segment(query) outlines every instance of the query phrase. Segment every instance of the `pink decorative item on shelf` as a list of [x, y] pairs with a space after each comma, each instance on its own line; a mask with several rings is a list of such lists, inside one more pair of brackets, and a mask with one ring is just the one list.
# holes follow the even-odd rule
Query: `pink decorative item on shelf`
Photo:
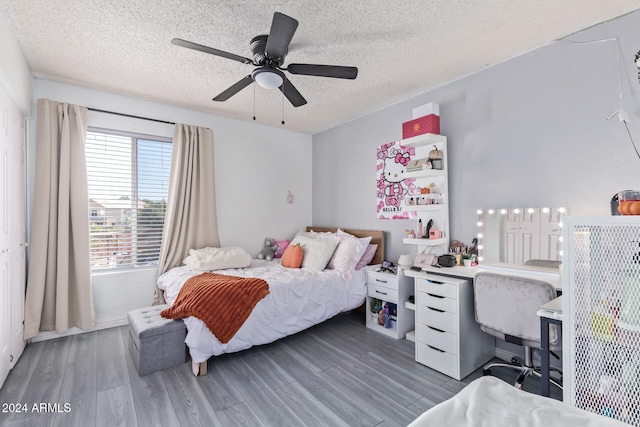
[[402, 135], [403, 139], [407, 139], [416, 136], [428, 133], [435, 134], [440, 134], [440, 127], [439, 104], [434, 103], [430, 103], [413, 109], [413, 120], [402, 123]]

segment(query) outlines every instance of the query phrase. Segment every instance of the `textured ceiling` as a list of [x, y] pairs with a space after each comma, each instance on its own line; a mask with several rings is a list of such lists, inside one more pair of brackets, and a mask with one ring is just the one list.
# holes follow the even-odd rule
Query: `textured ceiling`
[[[0, 0], [0, 9], [7, 19], [34, 75], [38, 77], [169, 104], [252, 122], [255, 107], [256, 122], [279, 127], [284, 113], [287, 128], [313, 134], [422, 93], [433, 88], [640, 7], [639, 0], [490, 0], [484, 1], [464, 0], [352, 1], [316, 0], [312, 1], [218, 0], [86, 0]], [[212, 98], [252, 71], [253, 66], [171, 45], [170, 39], [177, 37], [250, 58], [249, 40], [259, 34], [268, 34], [275, 10], [288, 15], [300, 21], [285, 62], [357, 66], [359, 71], [356, 81], [297, 75], [288, 76], [309, 103], [301, 107], [293, 108], [280, 92], [251, 85], [225, 102], [213, 102]]]

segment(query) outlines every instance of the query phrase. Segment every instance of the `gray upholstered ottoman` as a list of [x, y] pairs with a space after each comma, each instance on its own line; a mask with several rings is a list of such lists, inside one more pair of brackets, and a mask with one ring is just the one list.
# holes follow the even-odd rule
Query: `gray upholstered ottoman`
[[187, 357], [185, 340], [186, 336], [186, 327], [182, 319], [171, 320], [162, 318], [159, 313], [168, 305], [159, 305], [131, 311], [128, 313], [129, 331], [129, 350], [134, 364], [140, 376], [146, 375], [185, 363]]

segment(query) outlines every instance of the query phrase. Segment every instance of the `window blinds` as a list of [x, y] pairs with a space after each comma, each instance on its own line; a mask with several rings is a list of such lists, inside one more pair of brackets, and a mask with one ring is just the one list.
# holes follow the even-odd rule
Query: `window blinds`
[[158, 259], [166, 208], [171, 156], [171, 142], [164, 139], [118, 132], [91, 129], [87, 132], [86, 143], [86, 153], [89, 199], [89, 210], [92, 269], [110, 269], [156, 265]]

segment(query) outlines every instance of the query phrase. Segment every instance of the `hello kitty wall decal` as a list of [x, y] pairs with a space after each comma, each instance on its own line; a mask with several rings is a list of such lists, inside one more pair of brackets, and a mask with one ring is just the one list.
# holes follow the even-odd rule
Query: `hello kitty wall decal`
[[414, 193], [415, 182], [415, 178], [405, 178], [410, 161], [412, 156], [415, 156], [415, 147], [402, 147], [398, 141], [382, 145], [377, 148], [377, 215], [378, 219], [407, 219], [416, 217], [416, 213], [404, 210], [406, 195]]

